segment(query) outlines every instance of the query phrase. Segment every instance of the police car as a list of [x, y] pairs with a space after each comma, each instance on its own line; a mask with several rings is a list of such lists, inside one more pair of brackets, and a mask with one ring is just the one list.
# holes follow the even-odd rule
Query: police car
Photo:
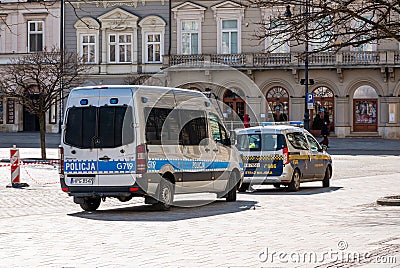
[[250, 185], [273, 185], [278, 188], [282, 185], [287, 186], [290, 191], [298, 191], [300, 187], [300, 182], [317, 181], [322, 181], [322, 187], [329, 187], [332, 174], [332, 160], [330, 156], [314, 137], [306, 130], [298, 126], [298, 122], [286, 123], [282, 124], [269, 122], [260, 126], [237, 130], [237, 147], [242, 156], [244, 167], [244, 179], [242, 185], [239, 189], [240, 193], [246, 191]]

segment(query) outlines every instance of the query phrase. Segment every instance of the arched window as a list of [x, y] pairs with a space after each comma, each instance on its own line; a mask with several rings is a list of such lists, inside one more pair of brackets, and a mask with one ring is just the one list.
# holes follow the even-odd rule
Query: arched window
[[267, 105], [269, 105], [269, 109], [267, 106], [267, 110], [273, 111], [274, 119], [276, 121], [288, 121], [289, 119], [289, 96], [287, 91], [282, 87], [273, 87], [268, 91], [266, 96], [267, 100]]
[[321, 130], [322, 125], [324, 121], [328, 121], [329, 129], [330, 131], [334, 131], [334, 95], [332, 90], [324, 86], [316, 88], [313, 92], [314, 96], [314, 109], [310, 111], [310, 117], [311, 129], [316, 130]]

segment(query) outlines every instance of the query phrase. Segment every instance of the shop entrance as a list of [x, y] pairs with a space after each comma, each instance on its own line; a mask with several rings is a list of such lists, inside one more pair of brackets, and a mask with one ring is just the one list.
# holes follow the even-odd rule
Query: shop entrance
[[353, 99], [353, 132], [377, 132], [378, 128], [377, 129], [378, 100], [378, 96], [374, 88], [370, 86], [361, 86], [355, 91]]

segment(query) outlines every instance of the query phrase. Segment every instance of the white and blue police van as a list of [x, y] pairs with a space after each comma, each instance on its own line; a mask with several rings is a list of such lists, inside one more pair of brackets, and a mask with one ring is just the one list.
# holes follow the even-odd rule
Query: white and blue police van
[[241, 129], [236, 131], [237, 147], [242, 156], [244, 168], [244, 179], [239, 191], [244, 192], [252, 185], [272, 185], [278, 188], [282, 185], [287, 186], [290, 191], [298, 191], [300, 187], [300, 182], [318, 181], [322, 181], [322, 187], [329, 187], [332, 174], [332, 159], [324, 147], [320, 145], [313, 135], [301, 127], [302, 122], [293, 121], [291, 122], [265, 122], [260, 126]]
[[123, 202], [137, 196], [145, 197], [145, 203], [154, 205], [163, 210], [168, 210], [173, 203], [174, 194], [187, 193], [201, 193], [205, 192], [216, 193], [219, 198], [225, 197], [227, 201], [236, 201], [236, 192], [242, 181], [243, 173], [240, 155], [231, 142], [229, 135], [219, 115], [207, 97], [200, 92], [182, 89], [146, 86], [98, 86], [74, 88], [70, 93], [66, 105], [60, 149], [60, 179], [62, 190], [74, 198], [74, 202], [80, 205], [83, 210], [90, 211], [96, 210], [105, 198], [117, 198]]

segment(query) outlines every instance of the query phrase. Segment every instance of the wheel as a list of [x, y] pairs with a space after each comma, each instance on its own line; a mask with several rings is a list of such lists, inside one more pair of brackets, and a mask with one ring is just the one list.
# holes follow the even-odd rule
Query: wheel
[[298, 170], [296, 169], [293, 174], [292, 179], [288, 186], [289, 191], [293, 192], [297, 192], [300, 188], [300, 174]]
[[330, 181], [331, 173], [329, 167], [327, 167], [324, 178], [323, 179], [322, 183], [322, 187], [326, 188], [330, 186]]
[[250, 183], [241, 183], [243, 184], [239, 187], [238, 191], [241, 192], [245, 192], [249, 189]]
[[83, 203], [80, 204], [81, 208], [86, 211], [94, 211], [99, 207], [101, 202], [101, 198], [86, 198]]
[[169, 210], [173, 202], [174, 194], [174, 188], [173, 183], [164, 178], [163, 178], [160, 184], [159, 195], [158, 202], [154, 204], [154, 207], [158, 210], [162, 210], [166, 211]]
[[272, 185], [276, 188], [280, 188], [281, 185], [279, 183], [275, 183]]
[[232, 172], [229, 179], [227, 187], [226, 201], [228, 202], [232, 202], [236, 201], [237, 195], [237, 186], [236, 188], [237, 182], [237, 176], [236, 172]]

